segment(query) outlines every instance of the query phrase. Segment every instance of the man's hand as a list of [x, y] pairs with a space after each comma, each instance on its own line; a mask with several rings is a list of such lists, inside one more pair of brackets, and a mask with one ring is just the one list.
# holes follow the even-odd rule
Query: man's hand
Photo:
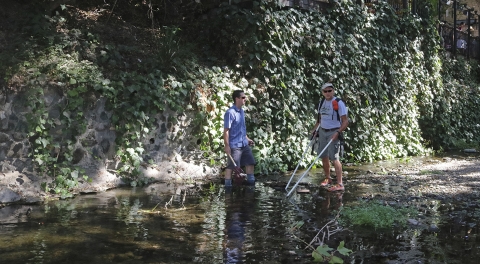
[[333, 141], [337, 140], [340, 132], [336, 132], [332, 135], [331, 140]]
[[225, 146], [224, 149], [224, 151], [227, 155], [231, 155], [231, 150], [229, 146]]

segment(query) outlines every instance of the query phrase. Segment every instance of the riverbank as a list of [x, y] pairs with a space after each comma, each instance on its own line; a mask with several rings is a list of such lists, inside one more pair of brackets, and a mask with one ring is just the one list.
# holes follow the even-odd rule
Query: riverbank
[[[21, 173], [17, 171], [0, 172], [0, 207], [11, 204], [37, 204], [49, 200], [61, 199], [59, 195], [50, 192], [46, 192], [42, 186], [45, 182], [50, 183], [53, 179], [49, 177], [41, 177], [31, 172]], [[216, 169], [205, 166], [198, 165], [181, 160], [175, 161], [165, 161], [155, 165], [146, 165], [142, 166], [143, 175], [148, 179], [148, 183], [154, 183], [158, 182], [183, 184], [186, 183], [206, 181], [212, 181], [212, 175], [218, 175], [219, 173]], [[128, 186], [120, 177], [106, 169], [100, 170], [95, 169], [84, 173], [90, 177], [88, 181], [79, 178], [79, 184], [72, 192], [74, 196], [78, 195], [104, 192], [108, 190], [120, 187]]]
[[457, 155], [441, 158], [423, 158], [412, 162], [398, 163], [394, 166], [386, 167], [379, 166], [377, 172], [369, 172], [354, 179], [354, 181], [358, 181], [365, 185], [369, 184], [373, 186], [372, 181], [383, 186], [380, 190], [370, 189], [370, 191], [365, 190], [365, 195], [377, 195], [399, 199], [410, 199], [413, 197], [431, 197], [441, 199], [453, 198], [457, 199], [468, 198], [475, 199], [480, 198], [480, 159], [478, 155], [468, 155]]
[[[390, 161], [378, 162], [371, 165], [354, 166], [345, 165], [347, 173], [344, 178], [346, 183], [346, 191], [349, 192], [349, 185], [355, 185], [361, 195], [367, 197], [381, 197], [394, 200], [407, 200], [413, 197], [435, 197], [441, 199], [453, 198], [458, 199], [466, 198], [471, 199], [480, 199], [480, 155], [473, 154], [471, 155], [454, 155], [443, 158], [413, 158], [408, 161]], [[56, 195], [44, 192], [41, 187], [43, 179], [35, 176], [27, 176], [13, 172], [0, 174], [0, 204], [6, 205], [11, 204], [30, 204], [41, 203], [48, 199], [59, 199]], [[125, 185], [119, 178], [112, 174], [106, 172], [95, 175], [92, 182], [82, 182], [74, 193], [78, 195], [89, 193], [102, 192]], [[156, 182], [171, 182], [176, 181], [180, 183], [186, 179], [171, 176], [155, 179]], [[190, 179], [190, 181], [221, 181], [220, 176], [205, 176], [205, 178]], [[185, 163], [182, 171], [199, 170], [197, 166], [190, 168]], [[349, 175], [347, 171], [355, 171], [356, 176]], [[259, 176], [259, 181], [269, 177]], [[164, 165], [163, 169], [167, 169]]]

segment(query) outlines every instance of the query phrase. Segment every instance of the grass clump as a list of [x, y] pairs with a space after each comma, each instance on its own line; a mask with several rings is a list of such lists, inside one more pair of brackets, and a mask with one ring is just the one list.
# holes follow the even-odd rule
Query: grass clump
[[406, 226], [407, 220], [410, 216], [416, 213], [415, 208], [395, 208], [391, 206], [385, 205], [378, 201], [369, 201], [367, 202], [362, 202], [359, 204], [354, 206], [346, 207], [342, 210], [340, 219], [339, 220], [341, 224], [357, 227], [372, 227], [376, 229], [387, 229], [392, 228], [396, 225], [402, 227]]

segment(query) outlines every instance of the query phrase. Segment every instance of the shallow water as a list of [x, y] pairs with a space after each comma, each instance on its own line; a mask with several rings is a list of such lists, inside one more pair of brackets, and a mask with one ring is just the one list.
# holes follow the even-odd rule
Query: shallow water
[[[265, 179], [261, 179], [255, 187], [237, 186], [227, 191], [221, 186], [199, 186], [179, 187], [156, 184], [145, 188], [119, 189], [97, 194], [79, 196], [71, 200], [52, 201], [42, 205], [8, 206], [0, 209], [0, 263], [20, 263], [312, 263], [311, 250], [306, 248], [321, 228], [334, 218], [338, 209], [355, 201], [364, 194], [360, 184], [353, 180], [359, 168], [349, 170], [348, 190], [343, 193], [328, 193], [322, 188], [312, 188], [308, 194], [294, 193], [286, 199], [284, 187], [272, 187]], [[480, 243], [478, 227], [480, 216], [477, 206], [470, 212], [455, 208], [438, 206], [436, 215], [438, 230], [410, 226], [406, 229], [383, 232], [372, 230], [344, 230], [332, 235], [327, 244], [335, 249], [341, 241], [345, 241], [345, 247], [355, 252], [344, 259], [347, 263], [477, 263], [480, 258]], [[319, 182], [323, 177], [320, 171], [314, 170], [305, 178], [305, 182]], [[288, 181], [288, 175], [272, 175], [277, 180]], [[378, 168], [378, 164], [361, 169], [366, 170]], [[303, 222], [303, 226], [294, 228], [298, 222]]]

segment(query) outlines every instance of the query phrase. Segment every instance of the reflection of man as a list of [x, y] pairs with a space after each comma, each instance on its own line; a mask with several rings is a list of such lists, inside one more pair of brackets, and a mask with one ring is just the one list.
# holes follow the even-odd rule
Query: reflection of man
[[334, 203], [333, 210], [337, 210], [341, 207], [343, 206], [343, 196], [344, 192], [342, 191], [340, 192], [336, 192], [334, 193], [328, 192], [325, 198], [326, 198], [322, 203], [322, 215], [329, 215], [330, 211], [331, 202], [333, 198], [336, 198], [337, 199], [336, 203], [334, 200]]
[[254, 200], [254, 186], [247, 186], [247, 187], [239, 189], [239, 192], [226, 192], [225, 202], [226, 204], [226, 224], [224, 250], [224, 263], [243, 263], [244, 255], [244, 251], [246, 236], [247, 226], [251, 221], [250, 217], [253, 213], [254, 207], [252, 204]]

